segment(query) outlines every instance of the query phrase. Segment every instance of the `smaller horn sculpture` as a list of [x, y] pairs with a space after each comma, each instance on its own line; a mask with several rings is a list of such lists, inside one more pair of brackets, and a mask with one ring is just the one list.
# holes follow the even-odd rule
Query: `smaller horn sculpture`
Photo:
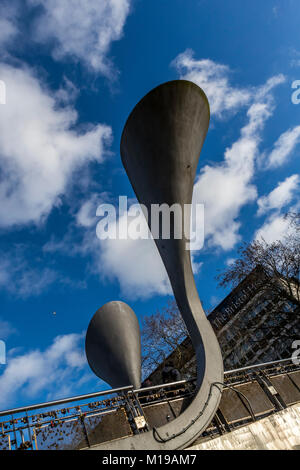
[[115, 388], [132, 385], [136, 388], [140, 388], [141, 384], [141, 347], [140, 332], [138, 320], [134, 312], [126, 303], [118, 301], [112, 301], [102, 306], [93, 316], [88, 327], [85, 344], [86, 356], [90, 367], [95, 374]]

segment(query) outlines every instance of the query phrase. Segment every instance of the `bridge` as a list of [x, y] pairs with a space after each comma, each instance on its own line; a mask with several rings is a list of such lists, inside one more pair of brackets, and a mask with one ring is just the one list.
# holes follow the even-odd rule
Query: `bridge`
[[[196, 379], [191, 379], [134, 390], [133, 386], [107, 390], [29, 406], [7, 410], [0, 412], [0, 450], [28, 449], [33, 450], [67, 450], [71, 449], [86, 450], [110, 449], [111, 442], [119, 444], [121, 449], [126, 449], [126, 441], [139, 434], [151, 432], [158, 441], [161, 437], [156, 429], [174, 419], [187, 407], [192, 400], [196, 390]], [[244, 427], [286, 410], [300, 402], [300, 364], [294, 364], [290, 358], [277, 361], [254, 365], [224, 372], [224, 383], [218, 385], [222, 390], [222, 398], [217, 411], [210, 425], [197, 441], [198, 448], [216, 438], [228, 435]]]

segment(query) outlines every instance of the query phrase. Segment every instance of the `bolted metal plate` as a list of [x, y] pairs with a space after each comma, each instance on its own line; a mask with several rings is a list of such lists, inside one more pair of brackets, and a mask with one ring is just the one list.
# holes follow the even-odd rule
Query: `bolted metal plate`
[[85, 418], [85, 423], [87, 431], [88, 437], [89, 442], [91, 446], [104, 442], [111, 441], [115, 439], [122, 438], [127, 436], [132, 435], [132, 433], [124, 408], [102, 415], [98, 415]]
[[163, 404], [150, 405], [143, 407], [143, 411], [147, 422], [150, 428], [159, 427], [175, 419], [175, 418], [169, 405], [169, 403], [161, 403]]
[[258, 416], [264, 414], [273, 410], [274, 406], [269, 399], [262, 389], [260, 385], [256, 382], [245, 384], [235, 387], [242, 392], [246, 397], [249, 401], [252, 409], [255, 416]]
[[291, 405], [300, 401], [300, 392], [294, 384], [287, 375], [281, 375], [283, 376], [274, 377], [270, 378], [270, 380], [273, 385], [278, 392], [281, 397], [286, 405]]
[[237, 393], [230, 389], [224, 389], [222, 395], [221, 401], [220, 402], [219, 409], [228, 423], [234, 423], [245, 419], [249, 419], [251, 416], [249, 412], [240, 399]]
[[288, 375], [293, 382], [297, 387], [300, 391], [300, 371], [295, 371], [297, 372], [292, 372], [288, 374]]
[[[249, 419], [251, 416], [247, 408], [248, 404], [242, 396], [230, 389], [225, 389], [219, 407], [226, 420], [233, 423], [242, 419]], [[234, 386], [236, 390], [242, 392], [249, 401], [252, 409], [255, 416], [259, 416], [274, 410], [274, 406], [264, 392], [260, 385], [256, 382], [251, 382], [251, 383]]]

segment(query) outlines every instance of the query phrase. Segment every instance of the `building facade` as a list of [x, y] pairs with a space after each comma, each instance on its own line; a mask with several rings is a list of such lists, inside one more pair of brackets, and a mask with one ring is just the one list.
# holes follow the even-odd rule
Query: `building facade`
[[[300, 339], [300, 309], [298, 304], [279, 294], [277, 289], [267, 289], [262, 277], [257, 277], [253, 271], [208, 315], [208, 317], [220, 343], [224, 364], [224, 369], [229, 370], [245, 366], [291, 357], [293, 352], [293, 342]], [[181, 371], [183, 378], [188, 378], [196, 375], [196, 362], [192, 346], [189, 337], [181, 345], [183, 352], [184, 361], [179, 365], [176, 360], [176, 354], [172, 353], [169, 358]], [[161, 370], [160, 366], [149, 376], [155, 383], [159, 383]]]

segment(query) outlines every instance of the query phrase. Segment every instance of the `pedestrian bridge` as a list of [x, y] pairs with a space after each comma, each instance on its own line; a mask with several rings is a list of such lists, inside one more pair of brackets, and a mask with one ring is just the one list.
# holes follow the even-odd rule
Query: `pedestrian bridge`
[[[114, 448], [129, 449], [128, 443], [138, 434], [151, 432], [160, 440], [160, 436], [155, 429], [175, 419], [192, 401], [196, 388], [196, 378], [134, 390], [132, 386], [107, 390], [0, 412], [0, 450], [28, 449], [45, 450], [61, 450], [65, 449], [92, 450], [109, 449], [113, 442]], [[283, 360], [255, 365], [231, 371], [225, 371], [222, 398], [218, 409], [211, 423], [206, 430], [190, 449], [215, 448], [213, 442], [220, 442], [220, 449], [225, 441], [230, 449], [230, 438], [251, 429], [251, 426], [264, 423], [266, 419], [271, 420], [282, 415], [300, 403], [300, 365], [294, 364], [290, 358]]]

